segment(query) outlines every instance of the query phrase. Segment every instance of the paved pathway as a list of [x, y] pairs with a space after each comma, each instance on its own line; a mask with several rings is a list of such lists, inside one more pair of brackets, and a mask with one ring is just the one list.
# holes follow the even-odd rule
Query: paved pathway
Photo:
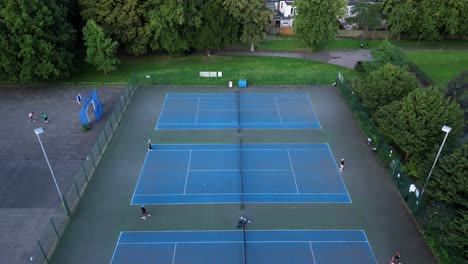
[[288, 57], [290, 58], [300, 58], [308, 60], [332, 64], [340, 66], [347, 68], [354, 69], [354, 68], [358, 61], [368, 61], [373, 60], [369, 49], [360, 49], [358, 50], [345, 50], [329, 51], [311, 52], [307, 51], [287, 52], [259, 51], [254, 52], [252, 53], [248, 51], [221, 51], [215, 52], [215, 54], [228, 55], [241, 55], [264, 56]]

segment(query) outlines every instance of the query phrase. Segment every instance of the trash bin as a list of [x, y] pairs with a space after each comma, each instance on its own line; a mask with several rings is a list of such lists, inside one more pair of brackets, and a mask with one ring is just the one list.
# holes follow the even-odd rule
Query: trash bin
[[247, 80], [243, 79], [239, 79], [239, 83], [238, 87], [241, 88], [246, 88], [247, 86]]

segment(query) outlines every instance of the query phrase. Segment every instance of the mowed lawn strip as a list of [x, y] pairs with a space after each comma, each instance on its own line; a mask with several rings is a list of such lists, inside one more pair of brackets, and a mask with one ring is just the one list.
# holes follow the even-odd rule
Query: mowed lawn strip
[[[168, 56], [154, 55], [138, 57], [121, 57], [121, 63], [116, 71], [111, 73], [106, 76], [102, 73], [97, 72], [93, 66], [83, 65], [79, 71], [69, 80], [76, 82], [84, 81], [107, 82], [126, 82], [133, 71], [139, 75], [141, 83], [154, 84], [181, 85], [227, 85], [230, 80], [235, 83], [239, 79], [248, 79], [248, 85], [292, 85], [331, 84], [336, 80], [338, 72], [342, 73], [349, 79], [359, 75], [356, 71], [329, 64], [314, 62], [302, 59], [275, 57], [245, 56], [210, 56], [194, 55], [176, 58]], [[222, 72], [222, 78], [214, 78], [198, 77], [200, 71]], [[149, 79], [143, 77], [150, 74]]]
[[460, 74], [464, 70], [468, 70], [468, 50], [405, 50], [405, 54], [416, 64], [429, 75], [442, 90], [444, 90], [448, 82], [454, 77]]

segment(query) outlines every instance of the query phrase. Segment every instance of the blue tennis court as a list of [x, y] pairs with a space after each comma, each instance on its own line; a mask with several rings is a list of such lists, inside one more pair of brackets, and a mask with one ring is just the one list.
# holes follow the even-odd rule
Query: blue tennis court
[[320, 124], [314, 110], [308, 94], [302, 93], [268, 94], [248, 94], [240, 93], [238, 94], [167, 94], [156, 128], [158, 130], [205, 129], [236, 129], [240, 126], [242, 128], [320, 128]]
[[[267, 264], [275, 263], [318, 264], [335, 264], [339, 263], [354, 264], [377, 264], [364, 231], [358, 230], [248, 230], [244, 233], [240, 230], [224, 230], [222, 231], [160, 231], [138, 232], [121, 232], [110, 264], [147, 263], [168, 263], [173, 264], [188, 263], [192, 264], [203, 263], [240, 264], [244, 263]], [[246, 242], [244, 247], [244, 237]]]
[[132, 200], [130, 204], [200, 204], [225, 203], [350, 203], [351, 201], [328, 144], [188, 144], [186, 145], [152, 145], [152, 150], [148, 151]]

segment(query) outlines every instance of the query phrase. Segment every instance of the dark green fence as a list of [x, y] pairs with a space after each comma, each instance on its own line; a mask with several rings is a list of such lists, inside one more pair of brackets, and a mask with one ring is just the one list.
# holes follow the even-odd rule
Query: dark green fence
[[368, 113], [366, 108], [363, 106], [355, 95], [349, 83], [344, 78], [340, 72], [336, 83], [339, 91], [347, 103], [360, 127], [363, 133], [368, 139], [369, 147], [374, 149], [376, 154], [386, 168], [393, 182], [400, 193], [402, 198], [406, 203], [409, 209], [414, 213], [422, 207], [421, 199], [419, 199], [421, 187], [420, 189], [417, 183], [412, 181], [408, 175], [404, 172], [402, 164], [389, 145], [385, 142], [384, 138], [378, 130], [376, 125]]

